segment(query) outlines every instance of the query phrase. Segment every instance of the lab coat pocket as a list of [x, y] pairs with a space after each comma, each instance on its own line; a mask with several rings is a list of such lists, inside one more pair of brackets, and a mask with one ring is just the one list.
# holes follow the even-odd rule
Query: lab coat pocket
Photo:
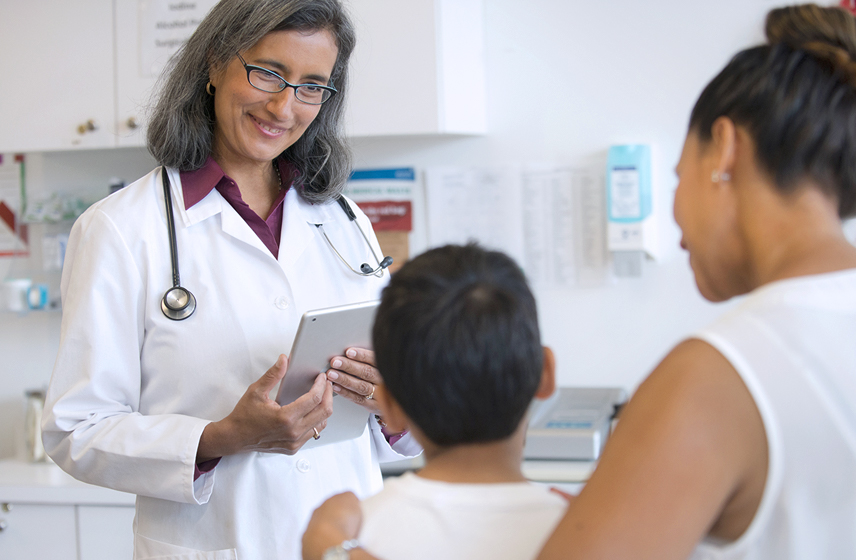
[[237, 560], [237, 549], [227, 549], [212, 551], [200, 551], [154, 540], [137, 534], [135, 540], [134, 560]]

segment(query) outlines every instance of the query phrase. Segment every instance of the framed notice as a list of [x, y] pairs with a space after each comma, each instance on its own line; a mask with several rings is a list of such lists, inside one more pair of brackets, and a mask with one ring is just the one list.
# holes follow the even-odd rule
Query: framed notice
[[393, 168], [385, 169], [356, 170], [352, 174], [344, 193], [357, 204], [370, 220], [384, 254], [393, 257], [393, 264], [390, 268], [391, 273], [397, 270], [410, 258], [411, 246], [410, 238], [414, 228], [414, 210], [413, 205], [417, 183], [416, 174], [414, 168]]

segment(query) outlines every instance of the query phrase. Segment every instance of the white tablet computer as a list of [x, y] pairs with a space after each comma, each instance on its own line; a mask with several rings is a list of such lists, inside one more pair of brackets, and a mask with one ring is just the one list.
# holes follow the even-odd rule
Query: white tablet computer
[[[330, 359], [335, 356], [343, 356], [346, 349], [352, 347], [371, 348], [371, 333], [374, 317], [379, 301], [370, 301], [305, 312], [301, 318], [289, 358], [287, 372], [278, 390], [276, 401], [282, 405], [289, 404], [309, 390], [318, 374], [330, 369]], [[334, 393], [332, 416], [327, 421], [327, 425], [318, 440], [310, 439], [302, 448], [310, 448], [359, 437], [365, 429], [370, 413], [366, 408]]]

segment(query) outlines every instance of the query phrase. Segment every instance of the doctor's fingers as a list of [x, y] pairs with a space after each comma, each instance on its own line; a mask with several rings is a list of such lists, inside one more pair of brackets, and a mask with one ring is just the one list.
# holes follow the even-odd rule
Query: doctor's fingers
[[331, 371], [327, 372], [329, 380], [339, 383], [358, 392], [359, 388], [346, 382], [342, 383], [337, 378], [342, 372], [354, 378], [364, 381], [369, 384], [374, 385], [380, 384], [382, 380], [379, 372], [373, 363], [364, 362], [356, 359], [352, 359], [341, 357], [335, 357], [331, 359]]
[[288, 358], [282, 353], [278, 358], [274, 365], [270, 368], [255, 382], [251, 386], [255, 388], [261, 394], [268, 394], [281, 380], [284, 376], [288, 365]]
[[[373, 397], [373, 389], [370, 390], [368, 396], [364, 393], [358, 393], [345, 388], [334, 382], [333, 388], [340, 396], [348, 399], [355, 403], [364, 407], [373, 413], [379, 414], [380, 410], [376, 400]], [[373, 398], [369, 398], [370, 395]]]
[[293, 431], [290, 429], [278, 438], [272, 438], [263, 442], [256, 446], [253, 450], [266, 453], [293, 455], [303, 447], [307, 441], [313, 438], [316, 432], [322, 433], [327, 424], [326, 420], [322, 420], [320, 423], [303, 432], [298, 436], [292, 437]]
[[345, 353], [347, 357], [356, 361], [368, 364], [372, 366], [376, 366], [375, 358], [375, 354], [373, 350], [361, 348], [353, 347], [347, 349]]
[[303, 435], [313, 427], [323, 422], [333, 414], [333, 396], [332, 383], [326, 380], [324, 374], [319, 374], [310, 390], [306, 393], [291, 403], [281, 408], [282, 422], [290, 427], [292, 435], [295, 439]]

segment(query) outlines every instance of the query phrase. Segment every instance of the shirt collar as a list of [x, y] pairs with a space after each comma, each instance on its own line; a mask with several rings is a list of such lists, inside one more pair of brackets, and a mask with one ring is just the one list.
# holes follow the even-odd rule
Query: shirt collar
[[[201, 168], [190, 171], [181, 171], [180, 176], [185, 209], [189, 209], [205, 198], [223, 180], [227, 177], [217, 162], [210, 155]], [[278, 158], [276, 162], [279, 168], [284, 190], [289, 189], [294, 176], [290, 163]]]

